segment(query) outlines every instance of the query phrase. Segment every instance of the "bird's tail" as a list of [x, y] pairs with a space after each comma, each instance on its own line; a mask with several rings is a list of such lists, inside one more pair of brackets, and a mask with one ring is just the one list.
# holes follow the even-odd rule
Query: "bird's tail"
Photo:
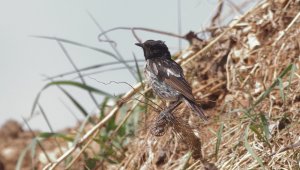
[[196, 112], [197, 115], [205, 121], [207, 121], [207, 117], [205, 115], [203, 110], [200, 105], [199, 105], [193, 101], [186, 98], [185, 97], [185, 101], [190, 108], [195, 112]]

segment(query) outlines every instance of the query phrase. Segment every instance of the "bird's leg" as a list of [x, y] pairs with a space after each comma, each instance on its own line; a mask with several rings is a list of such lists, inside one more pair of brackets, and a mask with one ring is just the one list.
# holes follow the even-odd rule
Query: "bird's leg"
[[174, 120], [175, 119], [173, 115], [171, 113], [180, 103], [181, 105], [181, 101], [180, 100], [176, 100], [178, 101], [175, 101], [171, 103], [170, 104], [167, 108], [162, 111], [159, 116], [161, 119], [166, 118], [172, 120]]
[[169, 124], [170, 126], [170, 122], [173, 126], [177, 122], [175, 117], [170, 113], [182, 102], [179, 100], [172, 103], [172, 104], [162, 111], [159, 114], [158, 118], [156, 120], [155, 124], [151, 129], [151, 133], [156, 136], [160, 136], [164, 135], [165, 132], [168, 127]]

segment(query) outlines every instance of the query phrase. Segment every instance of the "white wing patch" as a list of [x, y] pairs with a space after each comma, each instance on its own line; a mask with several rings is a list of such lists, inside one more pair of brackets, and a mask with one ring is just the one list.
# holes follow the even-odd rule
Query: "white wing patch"
[[158, 71], [157, 67], [155, 63], [152, 63], [152, 66], [154, 67], [152, 67], [155, 74], [156, 75], [158, 75]]
[[172, 75], [176, 77], [181, 77], [181, 75], [173, 72], [171, 69], [167, 69], [166, 72], [167, 70], [167, 74], [168, 76]]

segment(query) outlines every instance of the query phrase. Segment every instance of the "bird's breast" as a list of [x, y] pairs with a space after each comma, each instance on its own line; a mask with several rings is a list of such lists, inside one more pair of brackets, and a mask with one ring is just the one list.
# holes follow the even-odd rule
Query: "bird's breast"
[[147, 64], [145, 66], [144, 72], [146, 81], [149, 86], [151, 86], [155, 94], [159, 96], [160, 98], [173, 101], [178, 100], [178, 98], [180, 95], [180, 93], [164, 82], [165, 81], [160, 80], [154, 72], [149, 65], [148, 61]]

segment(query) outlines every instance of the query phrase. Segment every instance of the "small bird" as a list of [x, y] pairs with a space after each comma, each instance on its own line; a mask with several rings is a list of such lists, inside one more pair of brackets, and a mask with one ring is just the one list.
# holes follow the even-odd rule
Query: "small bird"
[[194, 97], [192, 93], [192, 89], [188, 82], [185, 80], [183, 72], [181, 66], [171, 59], [171, 55], [167, 47], [163, 41], [157, 40], [158, 41], [152, 40], [148, 40], [143, 43], [137, 43], [134, 45], [140, 46], [143, 50], [146, 62], [144, 72], [147, 82], [152, 88], [155, 94], [161, 98], [170, 101], [175, 102], [175, 104], [184, 100], [189, 107], [199, 116], [204, 120], [208, 120], [204, 113], [203, 109], [197, 104]]

